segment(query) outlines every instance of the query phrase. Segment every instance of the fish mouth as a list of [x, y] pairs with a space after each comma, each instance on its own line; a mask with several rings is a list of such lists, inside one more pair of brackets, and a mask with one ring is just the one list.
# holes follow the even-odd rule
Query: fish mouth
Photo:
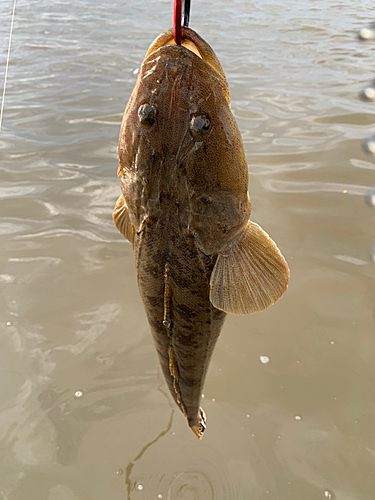
[[222, 67], [215, 53], [208, 43], [193, 30], [190, 28], [182, 27], [182, 33], [181, 46], [176, 46], [172, 28], [159, 35], [150, 46], [144, 58], [144, 63], [148, 62], [156, 56], [156, 52], [165, 47], [171, 46], [175, 49], [177, 48], [181, 50], [187, 49], [192, 54], [208, 65], [214, 72], [222, 87], [229, 106], [230, 106], [230, 97], [228, 84]]
[[[206, 43], [203, 39], [192, 30], [187, 28], [183, 28], [182, 36], [181, 45], [195, 54], [200, 58], [204, 60], [202, 52], [205, 53], [204, 48], [201, 53], [199, 47], [203, 48], [201, 42]], [[158, 50], [163, 47], [169, 45], [176, 45], [174, 39], [173, 30], [171, 29], [159, 35], [151, 45], [148, 50], [145, 57], [146, 58], [150, 55]], [[217, 64], [213, 66], [216, 71], [218, 71]], [[200, 40], [197, 40], [198, 36]]]

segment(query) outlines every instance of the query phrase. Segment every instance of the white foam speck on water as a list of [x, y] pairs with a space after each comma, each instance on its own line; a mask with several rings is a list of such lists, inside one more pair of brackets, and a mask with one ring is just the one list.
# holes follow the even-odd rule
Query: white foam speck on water
[[362, 147], [364, 151], [365, 152], [369, 154], [375, 155], [375, 137], [373, 136], [372, 136], [364, 140]]
[[366, 202], [371, 206], [375, 207], [375, 189], [370, 189], [368, 193], [366, 195]]
[[260, 356], [260, 360], [262, 364], [266, 364], [269, 363], [270, 359], [268, 356]]
[[363, 28], [359, 31], [358, 35], [361, 40], [371, 40], [375, 39], [375, 32], [373, 29], [367, 28]]
[[7, 274], [1, 274], [0, 277], [0, 282], [6, 283], [10, 283], [14, 282], [15, 277], [11, 275]]
[[375, 99], [375, 91], [374, 87], [370, 86], [368, 87], [366, 87], [363, 92], [366, 98], [370, 100], [371, 100]]

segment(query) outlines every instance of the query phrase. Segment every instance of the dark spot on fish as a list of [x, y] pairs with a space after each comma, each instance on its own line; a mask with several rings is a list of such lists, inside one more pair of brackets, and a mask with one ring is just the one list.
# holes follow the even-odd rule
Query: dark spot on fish
[[199, 198], [199, 202], [204, 203], [202, 204], [207, 204], [211, 203], [211, 199], [207, 196], [203, 195]]
[[140, 106], [138, 110], [138, 114], [139, 120], [142, 126], [147, 129], [151, 128], [155, 121], [156, 115], [156, 109], [151, 105], [147, 103], [145, 103]]
[[[158, 307], [160, 303], [160, 299], [159, 298], [154, 296], [150, 294], [145, 294], [146, 299], [148, 300], [151, 307], [157, 308], [157, 305]], [[158, 325], [157, 321], [155, 324]]]
[[198, 115], [200, 116], [195, 116], [191, 119], [190, 124], [190, 128], [193, 138], [198, 140], [200, 139], [209, 131], [210, 127], [210, 121], [207, 115]]
[[196, 311], [189, 307], [185, 305], [181, 304], [177, 305], [176, 306], [176, 313], [180, 314], [180, 315], [190, 319], [194, 318], [198, 316], [198, 314]]

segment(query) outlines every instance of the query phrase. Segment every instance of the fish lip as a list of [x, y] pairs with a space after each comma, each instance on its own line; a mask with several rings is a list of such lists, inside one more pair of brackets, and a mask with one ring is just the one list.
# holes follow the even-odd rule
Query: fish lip
[[204, 59], [200, 57], [190, 50], [184, 47], [170, 44], [167, 44], [157, 49], [146, 57], [143, 62], [142, 66], [150, 63], [157, 60], [164, 55], [171, 57], [175, 57], [179, 55], [187, 58], [191, 60], [194, 65], [200, 64], [204, 65], [206, 70], [213, 72], [217, 79], [222, 79], [222, 76], [211, 66]]
[[[181, 49], [189, 51], [187, 52], [193, 54], [200, 59], [204, 60], [203, 57], [200, 57], [192, 51], [180, 45], [175, 44], [174, 39], [173, 30], [169, 29], [163, 33], [158, 36], [150, 46], [145, 56], [145, 62], [148, 58], [162, 49], [166, 48]], [[186, 41], [193, 43], [199, 52], [200, 53], [199, 49], [189, 35], [193, 30], [188, 29], [186, 32], [186, 28], [183, 28], [184, 35], [182, 41], [183, 44]]]
[[150, 46], [144, 58], [144, 62], [151, 60], [150, 57], [154, 54], [160, 53], [162, 49], [172, 50], [173, 51], [178, 50], [193, 58], [195, 62], [199, 60], [212, 69], [219, 78], [223, 80], [227, 86], [225, 74], [215, 53], [211, 47], [200, 35], [190, 28], [186, 27], [182, 27], [182, 43], [187, 42], [193, 45], [199, 53], [199, 55], [182, 45], [175, 45], [174, 40], [173, 29], [170, 29], [159, 35]]

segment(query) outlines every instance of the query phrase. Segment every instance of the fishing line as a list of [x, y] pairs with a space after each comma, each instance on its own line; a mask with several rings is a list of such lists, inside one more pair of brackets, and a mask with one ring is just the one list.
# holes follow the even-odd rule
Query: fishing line
[[184, 15], [183, 26], [188, 27], [189, 25], [190, 16], [190, 12], [191, 0], [185, 0], [184, 3]]
[[6, 64], [4, 80], [4, 84], [3, 91], [1, 108], [0, 115], [0, 131], [2, 127], [3, 110], [4, 108], [5, 95], [7, 78], [9, 62], [11, 43], [13, 27], [14, 17], [15, 12], [16, 0], [14, 0], [11, 20], [11, 24], [9, 38], [8, 50]]
[[[182, 35], [182, 28], [181, 24], [182, 18], [182, 0], [174, 0], [174, 38], [177, 45], [181, 45]], [[184, 0], [183, 21], [183, 27], [189, 27], [191, 0]]]

